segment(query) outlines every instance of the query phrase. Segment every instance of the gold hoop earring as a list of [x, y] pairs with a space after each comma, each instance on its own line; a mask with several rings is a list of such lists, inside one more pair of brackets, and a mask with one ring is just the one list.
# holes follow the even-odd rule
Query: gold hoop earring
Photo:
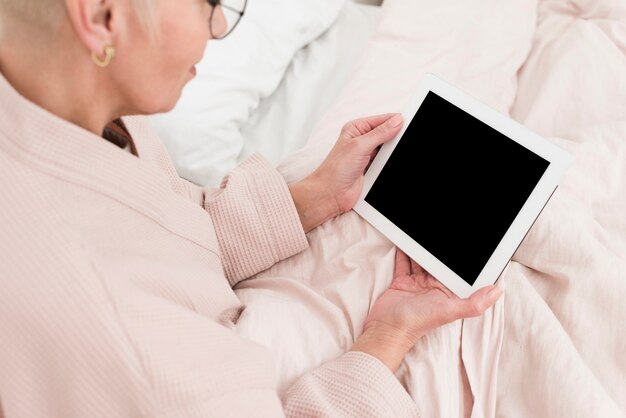
[[91, 57], [94, 63], [98, 66], [103, 68], [108, 66], [112, 60], [115, 56], [115, 48], [112, 46], [106, 46], [104, 49], [105, 56], [103, 60], [94, 52], [92, 52]]

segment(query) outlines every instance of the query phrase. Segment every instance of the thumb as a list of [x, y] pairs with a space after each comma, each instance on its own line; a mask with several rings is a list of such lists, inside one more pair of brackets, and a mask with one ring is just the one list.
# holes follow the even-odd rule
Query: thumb
[[499, 299], [503, 292], [500, 286], [492, 285], [494, 286], [487, 286], [480, 289], [467, 298], [463, 299], [457, 299], [455, 304], [454, 315], [457, 319], [480, 316]]
[[392, 117], [369, 132], [361, 136], [358, 140], [363, 142], [365, 147], [370, 151], [372, 151], [384, 143], [389, 141], [395, 137], [402, 127], [403, 122], [403, 118], [401, 114], [397, 114]]

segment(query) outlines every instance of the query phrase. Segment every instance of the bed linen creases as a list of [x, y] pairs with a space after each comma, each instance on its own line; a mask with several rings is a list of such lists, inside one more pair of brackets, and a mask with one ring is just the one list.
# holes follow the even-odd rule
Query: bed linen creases
[[[400, 111], [425, 72], [433, 72], [568, 150], [576, 158], [564, 180], [524, 241], [501, 280], [506, 289], [505, 297], [482, 318], [460, 321], [441, 328], [424, 337], [408, 355], [397, 375], [426, 417], [586, 417], [590, 416], [617, 417], [626, 414], [626, 339], [623, 332], [626, 315], [626, 235], [626, 4], [616, 0], [582, 1], [446, 1], [385, 0], [379, 26], [340, 96], [315, 128], [305, 148], [281, 163], [280, 169], [289, 182], [305, 176], [324, 158], [344, 122], [364, 115]], [[240, 284], [237, 293], [247, 307], [238, 324], [239, 333], [269, 346], [275, 354], [279, 388], [284, 388], [300, 374], [344, 352], [359, 334], [367, 311], [392, 278], [394, 246], [354, 213], [348, 213], [309, 233], [310, 249]]]

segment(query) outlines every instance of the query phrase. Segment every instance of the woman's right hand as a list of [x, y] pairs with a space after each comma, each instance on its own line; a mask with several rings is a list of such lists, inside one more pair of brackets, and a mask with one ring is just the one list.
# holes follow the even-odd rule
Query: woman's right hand
[[356, 340], [351, 350], [364, 352], [377, 358], [395, 372], [408, 352], [424, 334], [435, 328], [459, 319], [478, 316], [495, 303], [502, 294], [501, 288], [497, 286], [488, 286], [480, 289], [466, 299], [460, 299], [400, 250], [396, 248], [396, 257], [394, 279], [389, 289], [385, 291], [375, 303], [365, 322], [362, 335]]

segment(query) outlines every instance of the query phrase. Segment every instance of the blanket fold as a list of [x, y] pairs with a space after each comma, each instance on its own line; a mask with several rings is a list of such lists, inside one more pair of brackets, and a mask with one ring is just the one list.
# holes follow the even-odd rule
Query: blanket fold
[[[571, 152], [575, 158], [563, 181], [514, 256], [502, 280], [507, 294], [483, 317], [450, 324], [422, 338], [396, 374], [426, 417], [590, 417], [618, 417], [626, 414], [626, 338], [624, 334], [626, 287], [626, 3], [621, 0], [509, 0], [449, 0], [441, 3], [425, 0], [385, 0], [380, 25], [345, 89], [316, 127], [305, 148], [293, 155], [278, 167], [289, 182], [309, 174], [326, 155], [344, 123], [361, 116], [402, 110], [424, 73], [432, 72]], [[283, 389], [300, 374], [342, 354], [359, 334], [368, 310], [392, 279], [394, 246], [354, 213], [348, 213], [308, 233], [310, 249], [260, 274], [260, 280], [245, 281], [237, 293], [249, 307], [240, 321], [240, 333], [269, 346], [275, 352], [279, 385]]]

